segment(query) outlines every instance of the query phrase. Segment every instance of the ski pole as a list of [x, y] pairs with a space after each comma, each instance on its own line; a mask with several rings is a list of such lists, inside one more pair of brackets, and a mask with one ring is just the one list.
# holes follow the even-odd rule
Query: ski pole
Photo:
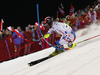
[[[36, 30], [38, 37], [40, 40], [39, 32]], [[38, 41], [40, 41], [42, 49], [43, 49], [43, 46], [41, 40]]]
[[42, 37], [39, 39], [35, 41], [39, 41], [43, 39], [43, 37]]
[[30, 43], [14, 51], [17, 52], [19, 50], [24, 48], [29, 45], [34, 43], [34, 41]]

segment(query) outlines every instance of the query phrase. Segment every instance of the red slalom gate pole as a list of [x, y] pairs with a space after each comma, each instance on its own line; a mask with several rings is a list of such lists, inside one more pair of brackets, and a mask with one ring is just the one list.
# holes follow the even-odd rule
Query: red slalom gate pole
[[74, 43], [72, 47], [67, 49], [67, 50], [70, 49], [74, 48], [77, 44], [84, 42], [89, 40], [100, 36], [100, 35], [96, 35], [96, 36], [86, 39], [76, 43]]
[[16, 52], [21, 49], [22, 49], [27, 46], [36, 42], [44, 38], [42, 36], [41, 38], [28, 44], [14, 51]]
[[86, 39], [89, 40], [95, 38], [99, 36], [100, 36], [100, 35], [99, 35]]
[[84, 40], [76, 43], [77, 44], [78, 44], [85, 41], [95, 38], [100, 36], [100, 35], [95, 35], [97, 36], [94, 36], [90, 38]]
[[16, 52], [21, 49], [22, 49], [27, 46], [33, 43], [34, 43], [34, 41], [30, 43], [14, 51]]

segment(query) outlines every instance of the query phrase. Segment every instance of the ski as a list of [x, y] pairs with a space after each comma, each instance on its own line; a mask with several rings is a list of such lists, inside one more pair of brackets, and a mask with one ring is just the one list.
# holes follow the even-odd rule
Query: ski
[[64, 50], [60, 50], [62, 51], [59, 51], [59, 53], [57, 53], [54, 51], [53, 53], [46, 57], [33, 61], [27, 64], [30, 66], [33, 66], [46, 60], [55, 56], [64, 52]]
[[[64, 50], [61, 50], [57, 53], [54, 51], [53, 53], [46, 57], [33, 61], [27, 64], [30, 66], [33, 66], [46, 60], [50, 58], [55, 56], [64, 52]], [[65, 49], [65, 51], [69, 50], [75, 47], [76, 46], [76, 42], [75, 44], [73, 44], [72, 48], [69, 48]]]
[[48, 56], [43, 58], [42, 58], [31, 62], [27, 64], [30, 66], [34, 66], [35, 65], [48, 59], [52, 57]]

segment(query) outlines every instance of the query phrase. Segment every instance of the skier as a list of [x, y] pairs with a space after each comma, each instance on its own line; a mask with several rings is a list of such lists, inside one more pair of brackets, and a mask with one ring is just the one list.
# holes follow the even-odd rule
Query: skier
[[32, 66], [41, 62], [48, 59], [49, 58], [53, 57], [54, 56], [63, 52], [65, 50], [60, 49], [63, 48], [70, 49], [74, 47], [76, 45], [72, 43], [75, 41], [76, 37], [76, 36], [73, 30], [70, 26], [65, 23], [57, 22], [53, 22], [53, 19], [52, 18], [48, 16], [48, 17], [45, 18], [44, 22], [44, 26], [49, 26], [50, 28], [48, 32], [44, 35], [44, 38], [48, 38], [50, 35], [50, 33], [51, 35], [53, 31], [54, 31], [61, 35], [61, 38], [55, 42], [56, 47], [57, 47], [53, 53], [48, 56], [38, 60], [28, 63], [29, 66]]
[[73, 30], [70, 26], [65, 23], [57, 22], [53, 22], [53, 19], [52, 18], [48, 16], [48, 18], [47, 16], [44, 20], [44, 26], [48, 26], [49, 24], [50, 29], [48, 31], [44, 36], [44, 38], [48, 38], [50, 35], [50, 33], [51, 35], [53, 31], [54, 31], [61, 35], [61, 38], [55, 42], [56, 47], [59, 47], [56, 49], [55, 50], [51, 55], [52, 56], [54, 56], [64, 51], [65, 50], [58, 49], [60, 48], [64, 48], [69, 49], [73, 47], [73, 42], [75, 41], [76, 37], [76, 36]]

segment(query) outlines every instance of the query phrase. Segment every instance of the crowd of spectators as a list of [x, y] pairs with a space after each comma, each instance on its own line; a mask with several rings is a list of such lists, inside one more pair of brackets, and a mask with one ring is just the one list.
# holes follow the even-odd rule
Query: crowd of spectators
[[58, 22], [59, 21], [65, 23], [66, 23], [72, 27], [74, 31], [75, 31], [81, 28], [85, 27], [85, 25], [88, 25], [94, 22], [96, 23], [100, 18], [100, 1], [96, 2], [93, 3], [95, 4], [91, 6], [89, 5], [85, 8], [81, 10], [79, 10], [76, 12], [72, 14], [74, 15], [70, 16], [68, 15], [64, 18], [57, 18], [54, 20]]

